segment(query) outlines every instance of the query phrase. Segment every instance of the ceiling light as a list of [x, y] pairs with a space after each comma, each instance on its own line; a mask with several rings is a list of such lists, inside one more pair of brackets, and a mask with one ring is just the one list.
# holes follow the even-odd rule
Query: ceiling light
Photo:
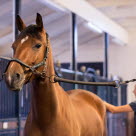
[[123, 46], [127, 45], [126, 44], [120, 40], [116, 38], [112, 38], [112, 41], [117, 44]]

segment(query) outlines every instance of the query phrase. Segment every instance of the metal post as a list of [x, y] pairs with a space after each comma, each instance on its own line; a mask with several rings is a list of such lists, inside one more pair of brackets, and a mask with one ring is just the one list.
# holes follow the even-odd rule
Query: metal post
[[73, 12], [72, 14], [72, 70], [76, 71], [77, 69], [77, 38], [78, 40], [77, 33], [77, 23], [76, 16]]
[[[13, 0], [13, 41], [17, 38], [18, 32], [17, 26], [16, 23], [16, 17], [19, 13], [20, 10], [21, 0]], [[18, 92], [17, 95], [17, 111], [18, 125], [18, 133], [17, 131], [18, 136], [21, 136], [21, 92]]]
[[18, 32], [16, 21], [16, 16], [19, 15], [20, 11], [21, 0], [13, 0], [13, 40], [15, 40], [17, 38]]
[[104, 51], [105, 57], [103, 71], [104, 69], [103, 74], [106, 79], [107, 77], [108, 79], [108, 51], [109, 41], [109, 37], [108, 33], [105, 32], [104, 35], [104, 42], [105, 46], [104, 47]]
[[[72, 27], [71, 31], [72, 30], [71, 36], [72, 48], [72, 66], [71, 66], [73, 71], [75, 71], [74, 80], [77, 80], [77, 73], [76, 75], [77, 67], [77, 54], [78, 40], [77, 28], [77, 24], [76, 15], [73, 13], [71, 13], [71, 15], [72, 19], [71, 17], [72, 22], [71, 29]], [[77, 85], [74, 85], [75, 90], [77, 87]]]

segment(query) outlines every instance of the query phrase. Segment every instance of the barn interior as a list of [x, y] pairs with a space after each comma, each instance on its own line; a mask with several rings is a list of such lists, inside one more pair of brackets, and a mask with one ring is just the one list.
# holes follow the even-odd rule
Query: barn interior
[[[136, 78], [136, 66], [135, 62], [136, 54], [136, 0], [122, 0], [124, 1], [113, 0], [49, 0], [0, 0], [0, 56], [5, 56], [12, 57], [13, 51], [11, 47], [17, 33], [16, 23], [15, 19], [17, 14], [20, 15], [27, 25], [35, 24], [36, 13], [40, 13], [42, 15], [45, 29], [49, 35], [53, 51], [54, 64], [56, 67], [56, 71], [58, 75], [66, 77], [66, 78], [91, 81], [107, 81], [119, 80], [124, 81]], [[0, 136], [21, 136], [23, 132], [23, 128], [26, 117], [29, 111], [29, 106], [26, 104], [30, 103], [30, 93], [28, 93], [30, 86], [26, 85], [24, 88], [25, 91], [20, 92], [20, 94], [12, 94], [6, 87], [2, 79], [0, 83]], [[67, 84], [61, 84], [64, 89], [67, 90], [77, 88], [81, 88], [89, 90], [96, 94], [104, 100], [114, 105], [124, 105], [136, 100], [133, 91], [135, 83], [133, 82], [116, 89], [112, 87], [92, 87]], [[107, 118], [108, 136], [131, 136], [135, 135], [134, 124], [134, 112], [126, 113], [116, 114], [108, 113]], [[2, 74], [6, 67], [7, 63], [0, 59], [0, 77], [2, 78]], [[10, 102], [15, 100], [10, 108]], [[23, 111], [21, 118], [20, 116], [20, 112]], [[85, 79], [81, 76], [87, 76]], [[88, 76], [92, 75], [93, 79]], [[16, 106], [16, 100], [18, 104]]]

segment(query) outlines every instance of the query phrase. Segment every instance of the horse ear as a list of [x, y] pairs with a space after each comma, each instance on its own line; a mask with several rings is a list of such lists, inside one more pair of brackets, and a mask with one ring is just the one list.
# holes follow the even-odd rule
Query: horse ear
[[37, 25], [42, 32], [43, 29], [43, 25], [42, 16], [38, 13], [37, 12], [36, 23]]
[[19, 15], [17, 15], [16, 20], [17, 25], [18, 29], [20, 32], [24, 29], [25, 29], [26, 26], [23, 21]]

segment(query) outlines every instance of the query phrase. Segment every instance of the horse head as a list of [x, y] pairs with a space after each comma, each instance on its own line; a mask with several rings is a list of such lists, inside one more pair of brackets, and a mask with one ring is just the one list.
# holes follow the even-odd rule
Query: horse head
[[[18, 14], [16, 21], [18, 29], [20, 32], [20, 33], [17, 38], [13, 43], [12, 46], [14, 54], [13, 53], [13, 58], [14, 58], [20, 61], [29, 66], [30, 67], [27, 67], [21, 63], [19, 63], [15, 61], [11, 61], [9, 64], [5, 73], [5, 77], [6, 83], [10, 90], [15, 90], [13, 91], [20, 90], [23, 86], [24, 84], [36, 78], [36, 76], [35, 76], [30, 68], [37, 64], [39, 64], [44, 58], [45, 53], [47, 44], [47, 37], [46, 32], [43, 26], [43, 23], [41, 15], [38, 12], [37, 14], [36, 21], [36, 25], [30, 25], [26, 27], [26, 26]], [[42, 71], [44, 66], [43, 65], [39, 67], [37, 67], [37, 68], [40, 73]]]

